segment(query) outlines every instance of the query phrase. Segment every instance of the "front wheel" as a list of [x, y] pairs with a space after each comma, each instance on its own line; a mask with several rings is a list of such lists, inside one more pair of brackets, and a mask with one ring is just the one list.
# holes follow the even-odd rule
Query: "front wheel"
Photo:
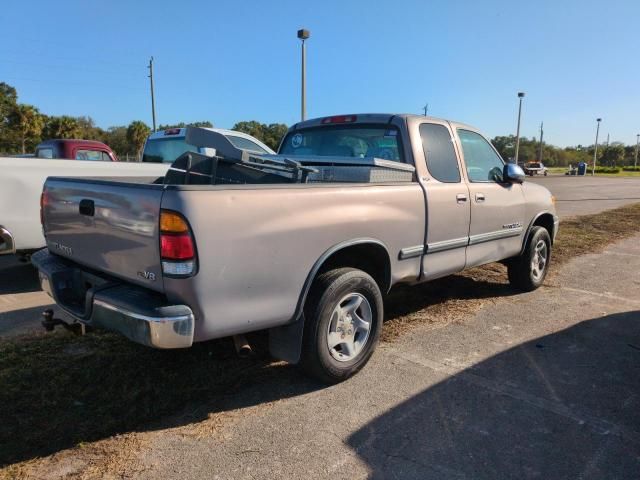
[[376, 347], [382, 326], [383, 316], [383, 304], [382, 295], [376, 282], [365, 272], [352, 268], [340, 268], [323, 274], [315, 281], [305, 307], [305, 319], [301, 365], [306, 372], [325, 383], [337, 383], [345, 380], [357, 372], [368, 362]]
[[548, 231], [544, 228], [540, 226], [534, 226], [531, 230], [524, 252], [520, 256], [513, 258], [507, 263], [508, 271], [508, 277], [511, 285], [523, 291], [532, 291], [541, 286], [546, 276], [549, 266], [551, 251], [551, 240]]

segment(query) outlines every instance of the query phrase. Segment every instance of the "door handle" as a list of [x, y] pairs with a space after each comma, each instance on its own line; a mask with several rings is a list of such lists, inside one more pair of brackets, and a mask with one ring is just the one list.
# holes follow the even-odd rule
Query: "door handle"
[[466, 202], [468, 199], [467, 195], [462, 193], [456, 195], [456, 201], [459, 203]]
[[87, 199], [82, 199], [79, 204], [79, 213], [82, 215], [90, 216], [94, 216], [95, 212], [95, 206], [93, 200]]
[[475, 195], [475, 199], [477, 203], [483, 202], [485, 201], [485, 197], [484, 194], [480, 193], [476, 193]]

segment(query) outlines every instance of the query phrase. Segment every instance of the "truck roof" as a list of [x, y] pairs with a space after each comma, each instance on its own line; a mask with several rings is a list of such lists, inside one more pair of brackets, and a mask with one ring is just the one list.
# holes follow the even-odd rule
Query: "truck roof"
[[76, 139], [50, 139], [42, 142], [38, 144], [38, 147], [44, 146], [66, 144], [78, 144], [100, 146], [107, 147], [107, 145], [102, 142], [94, 140]]
[[389, 123], [395, 118], [400, 118], [409, 121], [422, 121], [426, 120], [440, 122], [450, 122], [453, 126], [476, 131], [475, 127], [459, 122], [436, 117], [405, 113], [353, 113], [355, 114], [332, 115], [323, 117], [319, 117], [299, 122], [293, 125], [289, 130], [294, 130], [311, 127], [324, 125], [327, 119], [355, 117], [355, 119], [344, 123]]

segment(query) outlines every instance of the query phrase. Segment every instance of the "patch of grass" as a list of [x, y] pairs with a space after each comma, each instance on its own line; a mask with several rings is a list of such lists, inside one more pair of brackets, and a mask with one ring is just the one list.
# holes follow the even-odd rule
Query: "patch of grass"
[[[117, 335], [97, 332], [83, 337], [75, 337], [63, 331], [43, 336], [0, 340], [0, 464], [9, 466], [0, 472], [0, 478], [22, 477], [31, 466], [43, 462], [34, 458], [74, 447], [70, 456], [76, 461], [84, 455], [93, 464], [95, 458], [107, 455], [125, 462], [132, 454], [124, 455], [118, 445], [133, 449], [136, 443], [127, 443], [111, 437], [120, 433], [143, 430], [187, 408], [198, 412], [176, 423], [200, 422], [219, 407], [222, 398], [231, 398], [242, 386], [262, 380], [273, 383], [272, 398], [260, 399], [267, 401], [317, 388], [280, 362], [275, 364], [268, 355], [265, 335], [255, 335], [250, 338], [258, 354], [249, 360], [236, 357], [231, 341], [227, 339], [199, 344], [188, 350], [161, 351], [139, 346]], [[386, 301], [386, 322], [383, 329], [383, 341], [391, 341], [419, 324], [443, 324], [461, 319], [498, 298], [516, 294], [508, 285], [505, 267], [501, 264], [491, 264], [415, 287], [397, 287]], [[580, 254], [598, 252], [610, 243], [640, 231], [640, 203], [593, 215], [587, 215], [563, 221], [553, 253], [554, 267]], [[47, 462], [55, 462], [63, 457], [57, 455]]]

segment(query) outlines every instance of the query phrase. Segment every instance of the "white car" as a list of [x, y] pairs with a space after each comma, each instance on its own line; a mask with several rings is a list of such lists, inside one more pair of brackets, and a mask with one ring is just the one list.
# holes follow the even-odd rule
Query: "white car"
[[[216, 154], [215, 149], [207, 148], [200, 148], [186, 143], [185, 138], [186, 128], [171, 128], [153, 133], [149, 136], [145, 144], [143, 152], [142, 161], [146, 163], [172, 163], [182, 154], [189, 151], [201, 153], [211, 156]], [[223, 135], [237, 148], [259, 154], [276, 154], [273, 150], [262, 142], [250, 135], [238, 131], [214, 128], [206, 128], [206, 129]]]

